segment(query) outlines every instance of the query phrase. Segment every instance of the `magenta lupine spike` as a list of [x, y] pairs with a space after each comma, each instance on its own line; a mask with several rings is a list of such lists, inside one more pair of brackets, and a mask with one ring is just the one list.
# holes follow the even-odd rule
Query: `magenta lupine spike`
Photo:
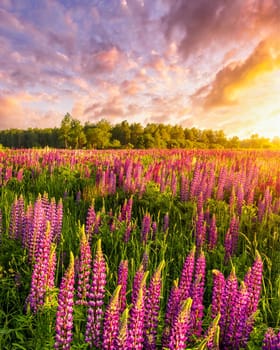
[[235, 307], [236, 296], [238, 292], [238, 283], [235, 272], [235, 269], [233, 268], [230, 274], [226, 280], [226, 282], [222, 298], [221, 309], [221, 317], [220, 321], [221, 339], [224, 339], [227, 333], [233, 311]]
[[189, 298], [183, 302], [178, 313], [178, 314], [175, 318], [171, 328], [170, 342], [168, 348], [168, 349], [173, 350], [185, 350], [186, 348], [186, 344], [188, 339], [188, 335], [190, 330], [191, 318], [191, 312], [192, 300], [193, 299]]
[[218, 313], [215, 318], [214, 318], [207, 331], [206, 340], [205, 339], [206, 348], [209, 350], [218, 350], [220, 349], [219, 345], [220, 331], [219, 323], [220, 317], [220, 313]]
[[212, 296], [211, 315], [212, 319], [213, 319], [221, 312], [221, 308], [222, 300], [223, 295], [226, 281], [224, 275], [219, 271], [215, 269], [211, 272], [213, 272], [213, 285]]
[[218, 234], [216, 223], [216, 217], [214, 213], [210, 221], [210, 223], [208, 237], [208, 244], [209, 250], [214, 250], [216, 247], [217, 246]]
[[144, 276], [145, 274], [145, 272], [143, 264], [142, 263], [136, 272], [133, 281], [133, 285], [131, 299], [131, 301], [134, 305], [136, 302], [136, 300], [138, 296], [139, 290], [141, 288], [141, 284]]
[[146, 213], [143, 218], [142, 222], [141, 233], [141, 241], [145, 243], [147, 242], [148, 236], [150, 232], [151, 228], [151, 217], [149, 213]]
[[126, 345], [126, 349], [131, 350], [138, 350], [143, 349], [144, 334], [144, 328], [145, 306], [145, 299], [146, 289], [145, 285], [148, 272], [146, 272], [140, 284], [140, 288], [139, 288], [136, 300], [132, 305], [130, 312], [128, 330], [128, 336]]
[[280, 348], [280, 333], [279, 331], [278, 336], [272, 328], [268, 328], [266, 332], [264, 337], [262, 346], [262, 350], [279, 350]]
[[125, 310], [126, 306], [126, 298], [127, 288], [128, 268], [128, 260], [122, 260], [120, 264], [118, 270], [118, 279], [117, 284], [120, 285], [121, 285], [121, 289], [119, 293], [120, 303], [120, 311], [121, 313]]
[[192, 286], [192, 290], [191, 297], [193, 301], [191, 311], [191, 313], [193, 332], [196, 336], [200, 336], [202, 332], [202, 322], [204, 307], [203, 303], [204, 287], [205, 283], [206, 261], [205, 255], [202, 251], [196, 260], [195, 269], [194, 280]]
[[127, 243], [128, 243], [128, 242], [130, 238], [132, 229], [132, 225], [131, 222], [129, 222], [125, 230], [123, 237], [124, 242]]
[[236, 299], [237, 300], [233, 301], [235, 306], [232, 311], [230, 320], [228, 328], [223, 340], [223, 344], [228, 347], [231, 347], [235, 349], [243, 348], [242, 343], [244, 343], [243, 334], [244, 328], [247, 322], [248, 316], [248, 306], [249, 296], [247, 288], [244, 282], [242, 282], [240, 288], [240, 289], [236, 295]]
[[91, 249], [84, 230], [84, 226], [82, 226], [80, 234], [81, 234], [80, 249], [79, 269], [78, 274], [77, 298], [77, 299], [76, 303], [79, 304], [83, 305], [87, 305], [87, 295], [88, 291], [90, 288], [90, 281], [89, 281], [91, 269], [91, 259], [92, 261], [91, 253]]
[[179, 285], [179, 289], [181, 294], [180, 299], [181, 301], [186, 299], [191, 296], [191, 288], [194, 271], [195, 261], [195, 256], [196, 248], [195, 245], [185, 260], [183, 266], [181, 273]]
[[178, 280], [175, 280], [172, 287], [168, 300], [165, 316], [164, 328], [162, 336], [162, 344], [163, 348], [168, 348], [170, 342], [171, 328], [174, 320], [178, 312], [181, 298], [181, 291], [179, 287], [178, 286]]
[[164, 233], [168, 230], [169, 226], [169, 213], [166, 213], [164, 217], [163, 226], [163, 231]]
[[9, 230], [9, 234], [11, 238], [21, 240], [21, 241], [24, 246], [25, 242], [25, 238], [24, 236], [25, 228], [25, 219], [24, 200], [22, 194], [18, 199], [16, 198], [12, 206], [11, 210]]
[[155, 221], [153, 221], [151, 226], [152, 230], [152, 239], [155, 240], [157, 232], [157, 222]]
[[162, 261], [157, 269], [153, 275], [150, 282], [149, 287], [147, 290], [145, 301], [145, 311], [144, 334], [144, 348], [148, 350], [152, 350], [156, 349], [157, 331], [158, 324], [159, 318], [160, 302], [161, 286], [162, 288], [161, 272], [166, 262]]
[[127, 307], [123, 312], [121, 317], [120, 322], [119, 332], [117, 340], [117, 345], [116, 349], [121, 350], [125, 350], [127, 349], [128, 331], [128, 326], [129, 310]]
[[45, 296], [48, 284], [47, 278], [49, 277], [49, 268], [50, 258], [51, 242], [50, 225], [48, 221], [45, 236], [40, 244], [40, 249], [37, 256], [33, 269], [30, 292], [28, 296], [26, 301], [30, 304], [30, 309], [36, 313], [39, 309], [39, 308], [43, 306], [45, 301]]
[[236, 188], [232, 187], [231, 193], [229, 201], [230, 211], [232, 213], [234, 213], [236, 204], [236, 198], [235, 189]]
[[243, 329], [243, 333], [242, 337], [243, 341], [242, 345], [246, 343], [253, 328], [254, 320], [254, 315], [257, 310], [258, 304], [260, 298], [262, 282], [263, 263], [261, 257], [257, 251], [256, 258], [251, 268], [248, 273], [245, 277], [244, 281], [248, 291], [248, 311], [247, 309], [248, 316], [248, 320], [245, 327]]
[[217, 188], [216, 197], [217, 200], [223, 200], [224, 194], [224, 188], [226, 181], [227, 175], [227, 171], [225, 167], [221, 167], [219, 175]]
[[180, 190], [180, 199], [182, 202], [186, 202], [188, 199], [188, 187], [189, 185], [187, 177], [186, 177], [183, 173], [181, 177]]
[[196, 245], [198, 251], [203, 245], [206, 239], [206, 223], [204, 220], [204, 216], [203, 207], [198, 213], [196, 223], [195, 231]]
[[104, 318], [103, 333], [103, 338], [102, 349], [107, 350], [114, 350], [118, 348], [118, 335], [119, 331], [120, 311], [120, 307], [119, 294], [122, 286], [118, 285], [106, 309]]
[[126, 216], [127, 204], [127, 200], [126, 198], [121, 209], [120, 221], [126, 221]]
[[92, 282], [88, 296], [88, 303], [89, 307], [88, 310], [86, 328], [85, 339], [86, 343], [88, 343], [90, 347], [99, 347], [101, 343], [101, 324], [103, 316], [103, 311], [102, 306], [104, 302], [106, 279], [106, 264], [101, 247], [101, 241], [99, 238], [97, 245], [94, 261], [93, 259], [92, 278]]
[[74, 257], [72, 253], [70, 253], [70, 263], [68, 268], [65, 273], [61, 283], [58, 298], [58, 307], [56, 317], [56, 331], [54, 348], [57, 349], [69, 350], [71, 348], [71, 344], [73, 336], [73, 316], [74, 294]]
[[90, 243], [91, 243], [92, 239], [92, 236], [94, 232], [96, 220], [96, 213], [94, 207], [94, 202], [89, 208], [87, 214], [86, 221], [85, 232], [87, 236]]

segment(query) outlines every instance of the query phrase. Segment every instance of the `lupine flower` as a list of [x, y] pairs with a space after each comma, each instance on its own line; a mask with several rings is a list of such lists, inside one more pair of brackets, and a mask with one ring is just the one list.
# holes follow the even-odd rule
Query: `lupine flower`
[[206, 341], [206, 345], [208, 350], [219, 350], [219, 342], [220, 328], [219, 326], [220, 314], [219, 312], [210, 325], [207, 332]]
[[221, 317], [219, 325], [220, 325], [221, 333], [221, 339], [223, 340], [227, 334], [228, 328], [230, 324], [232, 315], [234, 314], [235, 303], [236, 301], [236, 297], [238, 293], [238, 284], [237, 279], [235, 273], [235, 269], [233, 268], [231, 272], [226, 281], [226, 282], [222, 298], [221, 309]]
[[29, 295], [26, 300], [30, 305], [31, 310], [36, 313], [43, 305], [45, 301], [45, 296], [48, 285], [48, 278], [52, 276], [50, 276], [53, 265], [49, 266], [49, 263], [53, 263], [52, 259], [50, 259], [51, 243], [51, 239], [50, 226], [49, 222], [48, 222], [45, 236], [40, 244], [41, 248], [34, 265], [33, 270], [31, 281], [31, 286]]
[[149, 213], [146, 213], [143, 218], [142, 222], [141, 235], [141, 241], [145, 243], [146, 243], [148, 238], [148, 234], [150, 233], [151, 227], [151, 218]]
[[214, 213], [211, 220], [210, 219], [210, 224], [208, 238], [208, 245], [210, 250], [214, 250], [217, 244], [218, 235], [216, 223], [216, 217]]
[[143, 280], [145, 273], [145, 272], [143, 264], [142, 263], [136, 272], [133, 281], [132, 293], [131, 298], [132, 303], [135, 304], [138, 296], [139, 290], [141, 287], [142, 282], [143, 284]]
[[128, 331], [128, 324], [129, 310], [127, 307], [122, 314], [120, 322], [119, 332], [117, 340], [117, 345], [116, 349], [121, 350], [125, 350], [127, 349]]
[[196, 245], [198, 250], [202, 247], [206, 239], [206, 224], [204, 220], [204, 218], [203, 207], [198, 213], [196, 223], [195, 233], [196, 241]]
[[92, 274], [92, 282], [88, 296], [88, 303], [89, 307], [88, 310], [86, 328], [85, 339], [86, 343], [88, 343], [90, 347], [94, 346], [99, 347], [101, 343], [101, 323], [103, 316], [103, 311], [102, 307], [105, 294], [106, 274], [106, 265], [104, 257], [102, 252], [101, 245], [101, 241], [99, 238], [97, 245], [95, 256], [93, 263]]
[[159, 317], [160, 303], [161, 283], [162, 285], [161, 276], [161, 272], [164, 266], [165, 262], [163, 260], [153, 275], [151, 279], [149, 287], [147, 290], [145, 301], [145, 323], [144, 330], [145, 328], [144, 337], [144, 345], [145, 349], [152, 349], [150, 350], [156, 349], [156, 341], [158, 321]]
[[191, 316], [193, 324], [193, 333], [198, 336], [200, 336], [202, 332], [202, 322], [204, 306], [203, 305], [203, 300], [205, 280], [206, 262], [205, 256], [203, 252], [202, 252], [196, 260], [195, 269], [194, 281], [192, 285], [192, 291], [191, 296], [193, 301], [191, 311]]
[[127, 288], [128, 268], [128, 260], [122, 260], [119, 266], [118, 273], [118, 280], [117, 284], [120, 285], [121, 285], [121, 289], [119, 293], [120, 303], [120, 312], [122, 313], [126, 307], [126, 296]]
[[219, 271], [214, 269], [212, 272], [213, 272], [213, 282], [212, 299], [211, 312], [211, 316], [213, 319], [220, 313], [221, 309], [222, 299], [224, 291], [225, 285], [225, 278], [223, 274]]
[[[138, 350], [143, 349], [143, 343], [144, 339], [143, 334], [144, 328], [145, 306], [144, 302], [145, 300], [145, 293], [143, 290], [143, 286], [141, 286], [138, 292], [137, 298], [135, 303], [133, 303], [130, 313], [128, 331], [128, 336], [126, 345], [126, 349], [133, 350]], [[141, 284], [144, 285], [143, 280], [147, 278], [144, 277]]]
[[74, 293], [74, 257], [72, 253], [70, 255], [70, 263], [68, 268], [65, 273], [61, 283], [58, 298], [58, 307], [56, 317], [56, 331], [54, 349], [68, 350], [71, 348], [71, 344], [73, 335], [73, 315]]
[[194, 270], [195, 260], [195, 254], [196, 248], [195, 245], [189, 254], [186, 258], [184, 262], [181, 274], [179, 285], [179, 289], [181, 294], [180, 299], [181, 301], [186, 299], [191, 296], [191, 288]]
[[102, 349], [107, 350], [114, 350], [118, 347], [117, 340], [119, 330], [120, 308], [119, 294], [122, 286], [118, 285], [106, 309], [104, 320], [103, 333], [103, 338]]
[[279, 350], [280, 348], [280, 330], [277, 336], [277, 334], [276, 334], [272, 328], [268, 328], [266, 332], [264, 337], [262, 346], [262, 350]]
[[168, 348], [168, 349], [173, 350], [185, 350], [186, 348], [186, 343], [188, 339], [188, 335], [190, 330], [191, 318], [191, 312], [192, 300], [193, 299], [189, 298], [183, 302], [181, 306], [177, 316], [175, 318], [171, 328], [170, 342]]
[[164, 348], [168, 348], [170, 342], [171, 330], [172, 325], [175, 318], [178, 312], [179, 308], [181, 295], [181, 291], [179, 287], [178, 286], [178, 280], [175, 280], [172, 287], [168, 300], [165, 316], [164, 328], [162, 336], [162, 345]]
[[90, 290], [90, 285], [89, 281], [91, 268], [91, 251], [89, 243], [85, 234], [84, 227], [85, 226], [82, 226], [80, 234], [81, 234], [80, 251], [80, 257], [78, 266], [79, 266], [78, 276], [77, 299], [76, 303], [86, 305], [87, 303], [87, 295], [89, 288]]

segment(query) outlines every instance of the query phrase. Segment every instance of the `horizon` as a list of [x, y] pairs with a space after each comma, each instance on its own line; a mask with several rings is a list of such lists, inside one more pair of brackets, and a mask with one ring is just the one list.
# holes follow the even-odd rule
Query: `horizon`
[[0, 6], [0, 129], [54, 128], [59, 126], [67, 111], [82, 123], [95, 123], [104, 118], [114, 125], [126, 119], [130, 123], [138, 122], [144, 125], [150, 123], [180, 125], [184, 128], [223, 130], [227, 138], [236, 136], [243, 140], [255, 134], [270, 139], [280, 136], [280, 101], [278, 95], [280, 88], [280, 39], [277, 34], [280, 18], [280, 4], [275, 0], [237, 0], [226, 5], [222, 0], [193, 0], [187, 1], [157, 0], [153, 1], [133, 0], [84, 1], [82, 5], [76, 0], [47, 0], [35, 1], [3, 0]]

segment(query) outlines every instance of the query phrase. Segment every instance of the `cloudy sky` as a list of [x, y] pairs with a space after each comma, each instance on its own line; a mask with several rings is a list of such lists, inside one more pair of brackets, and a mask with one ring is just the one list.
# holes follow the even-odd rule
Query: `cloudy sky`
[[140, 122], [144, 125], [150, 122], [176, 124], [203, 129], [221, 129], [229, 136], [249, 137], [254, 133], [270, 137], [280, 135], [280, 0], [0, 0], [0, 129], [58, 126], [67, 111], [83, 123], [87, 121], [94, 122], [104, 118], [114, 124], [124, 120]]

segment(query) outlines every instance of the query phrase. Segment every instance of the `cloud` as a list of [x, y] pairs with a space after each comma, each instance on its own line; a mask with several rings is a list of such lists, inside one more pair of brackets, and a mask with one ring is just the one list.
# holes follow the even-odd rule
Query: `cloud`
[[261, 41], [245, 61], [241, 62], [232, 62], [220, 70], [216, 75], [214, 80], [209, 84], [200, 88], [193, 96], [193, 100], [197, 103], [202, 103], [206, 109], [209, 108], [235, 104], [237, 103], [239, 94], [246, 89], [253, 87], [254, 82], [264, 75], [280, 68], [280, 42], [278, 38], [271, 38]]
[[217, 0], [201, 0], [191, 1], [179, 0], [175, 2], [171, 0], [165, 0], [169, 7], [169, 12], [163, 17], [162, 21], [167, 38], [177, 38], [179, 50], [185, 58], [198, 53], [208, 47], [216, 48], [226, 46], [231, 42], [240, 42], [253, 38], [266, 36], [269, 32], [277, 30], [280, 17], [280, 4], [278, 0], [237, 0], [233, 1]]

